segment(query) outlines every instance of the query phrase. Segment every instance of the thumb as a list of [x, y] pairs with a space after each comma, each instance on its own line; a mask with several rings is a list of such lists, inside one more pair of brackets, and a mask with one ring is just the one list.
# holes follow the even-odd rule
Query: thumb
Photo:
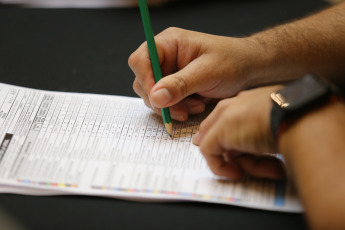
[[160, 108], [169, 107], [176, 104], [188, 96], [198, 92], [207, 90], [207, 89], [213, 87], [210, 83], [210, 79], [207, 79], [208, 73], [210, 71], [207, 64], [200, 63], [200, 61], [195, 60], [179, 71], [173, 74], [167, 76], [161, 79], [151, 90], [149, 95], [151, 104], [156, 108]]

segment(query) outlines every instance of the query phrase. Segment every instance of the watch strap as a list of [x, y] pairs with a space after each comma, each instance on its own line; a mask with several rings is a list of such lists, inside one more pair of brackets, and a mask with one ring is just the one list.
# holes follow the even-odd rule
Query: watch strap
[[278, 139], [280, 135], [292, 122], [292, 121], [297, 119], [304, 114], [327, 103], [331, 100], [337, 100], [342, 97], [339, 93], [338, 88], [330, 83], [314, 75], [309, 74], [292, 82], [280, 90], [271, 94], [271, 97], [273, 104], [271, 111], [271, 129], [275, 138]]

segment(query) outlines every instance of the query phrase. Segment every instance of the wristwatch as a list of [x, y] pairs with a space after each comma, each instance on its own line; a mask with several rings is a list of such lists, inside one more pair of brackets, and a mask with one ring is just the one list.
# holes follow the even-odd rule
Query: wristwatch
[[292, 82], [282, 89], [271, 94], [271, 98], [273, 102], [273, 106], [271, 112], [271, 128], [274, 136], [278, 139], [280, 134], [284, 131], [290, 122], [296, 119], [312, 109], [323, 105], [330, 101], [333, 95], [339, 95], [339, 91], [335, 86], [316, 76], [311, 74], [308, 74]]

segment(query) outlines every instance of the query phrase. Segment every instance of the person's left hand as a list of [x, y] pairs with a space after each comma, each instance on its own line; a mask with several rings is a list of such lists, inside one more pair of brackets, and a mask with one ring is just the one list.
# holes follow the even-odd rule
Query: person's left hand
[[272, 105], [270, 94], [282, 86], [269, 86], [241, 92], [235, 97], [223, 100], [219, 103], [211, 114], [201, 123], [199, 132], [194, 138], [194, 144], [198, 145], [206, 160], [211, 170], [217, 175], [224, 176], [233, 180], [241, 180], [245, 174], [256, 177], [262, 178], [279, 179], [284, 178], [285, 172], [282, 162], [278, 158], [264, 153], [272, 153], [277, 152], [277, 144], [273, 136], [270, 126], [270, 113]]

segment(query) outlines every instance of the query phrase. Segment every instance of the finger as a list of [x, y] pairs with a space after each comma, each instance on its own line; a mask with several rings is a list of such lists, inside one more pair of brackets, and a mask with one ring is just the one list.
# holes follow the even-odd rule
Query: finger
[[[235, 175], [230, 175], [231, 171], [229, 167], [234, 165], [234, 161], [229, 160], [225, 163], [223, 156], [223, 152], [228, 152], [228, 149], [224, 148], [222, 139], [224, 136], [222, 132], [220, 119], [218, 119], [205, 135], [202, 142], [200, 144], [200, 150], [208, 164], [210, 168], [215, 174], [225, 176], [231, 178]], [[229, 165], [231, 166], [226, 166]]]
[[205, 104], [206, 105], [210, 104], [211, 105], [216, 105], [223, 99], [216, 99], [212, 98], [200, 97], [201, 99]]
[[181, 102], [170, 107], [169, 106], [172, 119], [179, 121], [186, 121], [188, 118], [189, 114], [198, 114], [204, 112], [205, 108], [205, 104], [202, 100], [198, 99], [191, 98], [187, 98], [182, 101]]
[[[223, 116], [216, 116], [212, 118], [214, 121], [213, 125], [209, 129], [204, 135], [203, 139], [200, 143], [200, 150], [205, 158], [211, 170], [219, 175], [223, 175], [231, 178], [229, 168], [226, 163], [224, 166], [224, 161], [222, 156], [224, 152], [228, 152], [231, 148], [228, 145], [226, 138], [228, 134], [226, 128], [224, 127]], [[234, 167], [235, 161], [231, 160], [227, 163]], [[226, 127], [229, 127], [228, 124]], [[237, 179], [239, 178], [234, 178]]]
[[206, 108], [205, 102], [201, 99], [193, 97], [188, 97], [186, 98], [180, 102], [186, 109], [188, 114], [199, 114], [205, 111], [205, 106]]
[[231, 156], [226, 153], [223, 155], [215, 155], [209, 158], [208, 158], [207, 162], [210, 169], [214, 174], [220, 176], [228, 178], [232, 180], [237, 181], [242, 179], [244, 175], [243, 171], [236, 162], [236, 161], [232, 160]]
[[223, 112], [231, 102], [232, 101], [231, 97], [230, 99], [223, 100], [219, 102], [215, 108], [210, 114], [200, 125], [198, 134], [194, 136], [193, 143], [198, 146], [199, 146], [203, 139], [206, 133], [208, 133], [208, 130], [213, 126], [215, 122], [219, 120], [219, 118]]
[[155, 83], [152, 69], [151, 62], [149, 55], [147, 43], [145, 42], [132, 54], [131, 54], [128, 60], [129, 67], [131, 68], [135, 75], [138, 82], [139, 83], [146, 94], [151, 90]]
[[179, 104], [174, 105], [170, 107], [170, 111], [172, 119], [179, 121], [186, 121], [188, 118], [188, 114], [187, 110], [185, 106], [179, 103]]
[[[181, 104], [177, 104], [171, 107], [170, 106], [170, 111], [172, 119], [179, 121], [186, 121], [188, 118], [188, 110], [187, 110], [185, 105]], [[136, 79], [133, 84], [133, 88], [137, 95], [139, 95], [144, 101], [145, 105], [149, 108], [150, 108], [157, 114], [161, 116], [161, 109], [152, 107], [151, 103], [150, 103], [149, 99], [139, 83], [138, 82]]]
[[275, 179], [281, 179], [285, 178], [286, 174], [284, 166], [282, 162], [278, 158], [269, 156], [258, 156], [246, 154], [242, 154], [236, 158], [236, 161], [240, 166], [245, 173], [251, 176], [260, 178]]
[[160, 80], [150, 91], [149, 96], [154, 106], [160, 108], [164, 107], [168, 107], [179, 102], [188, 96], [198, 92], [199, 94], [212, 88], [216, 87], [217, 82], [215, 81], [211, 84], [209, 79], [210, 65], [208, 61], [204, 60], [206, 58], [200, 57], [187, 65], [186, 67], [175, 73], [167, 76]]
[[205, 111], [205, 104], [202, 100], [196, 99], [187, 98], [179, 103], [172, 106], [170, 108], [171, 117], [175, 120], [181, 121], [185, 121], [187, 120], [189, 115], [192, 114], [197, 114], [201, 113]]
[[171, 115], [174, 120], [182, 121], [186, 121], [188, 119], [189, 115], [198, 114], [199, 114], [205, 111], [206, 106], [211, 100], [196, 96], [197, 97], [192, 96], [194, 97], [188, 97], [179, 103], [175, 105], [170, 107], [170, 109]]
[[[170, 28], [155, 36], [155, 42], [157, 50], [160, 65], [163, 76], [171, 74], [177, 71], [177, 54], [178, 39], [173, 39], [176, 37], [176, 33], [182, 29]], [[152, 65], [148, 49], [147, 42], [143, 42], [139, 47], [129, 58], [128, 63], [130, 67], [137, 77], [144, 90], [147, 92], [149, 92], [154, 84], [155, 83], [152, 69]], [[151, 82], [147, 81], [151, 78]]]
[[[180, 121], [182, 122], [187, 120], [188, 119], [188, 115], [187, 111], [184, 106], [180, 104], [177, 104], [169, 108], [170, 110], [170, 114], [172, 119], [175, 120]], [[153, 108], [154, 112], [160, 116], [162, 116], [162, 114], [161, 109], [157, 108]]]
[[162, 73], [163, 77], [171, 74], [177, 72], [178, 47], [178, 40], [172, 38], [176, 36], [173, 34], [167, 29], [156, 36], [155, 39], [156, 44]]
[[145, 105], [149, 108], [154, 109], [151, 105], [148, 97], [144, 90], [143, 90], [141, 86], [137, 80], [138, 79], [135, 79], [133, 84], [133, 88], [136, 94], [141, 97], [144, 101]]
[[201, 43], [200, 37], [201, 33], [188, 31], [180, 28], [170, 27], [160, 33], [155, 37], [156, 43], [158, 50], [163, 52], [159, 53], [161, 61], [161, 65], [163, 76], [166, 76], [174, 73], [188, 65], [202, 53], [201, 48], [202, 45], [205, 44], [205, 40]]

